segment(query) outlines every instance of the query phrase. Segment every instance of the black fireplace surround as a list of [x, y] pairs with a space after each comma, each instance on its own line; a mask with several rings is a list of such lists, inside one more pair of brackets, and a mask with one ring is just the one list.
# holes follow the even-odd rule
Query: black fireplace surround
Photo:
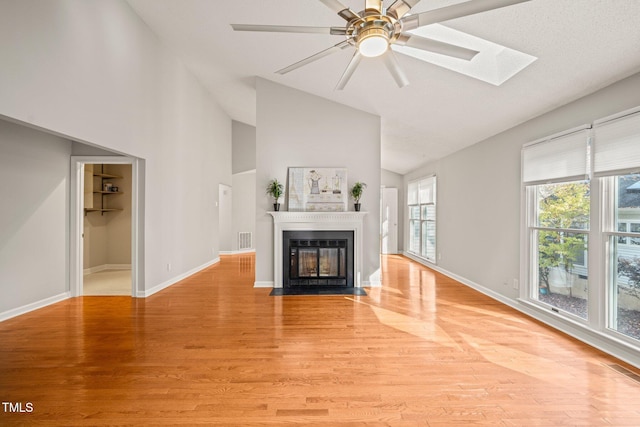
[[293, 231], [283, 231], [283, 288], [309, 287], [354, 287], [354, 232], [342, 230], [297, 230]]

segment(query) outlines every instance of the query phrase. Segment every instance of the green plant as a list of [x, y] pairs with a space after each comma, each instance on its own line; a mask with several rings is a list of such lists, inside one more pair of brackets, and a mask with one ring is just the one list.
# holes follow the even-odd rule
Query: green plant
[[353, 186], [351, 187], [349, 191], [349, 195], [353, 198], [355, 203], [359, 203], [361, 197], [362, 197], [364, 190], [367, 186], [366, 183], [360, 182], [355, 182]]
[[276, 179], [272, 179], [268, 184], [266, 188], [266, 194], [271, 196], [274, 200], [274, 203], [278, 203], [278, 201], [283, 194], [284, 190], [284, 185]]

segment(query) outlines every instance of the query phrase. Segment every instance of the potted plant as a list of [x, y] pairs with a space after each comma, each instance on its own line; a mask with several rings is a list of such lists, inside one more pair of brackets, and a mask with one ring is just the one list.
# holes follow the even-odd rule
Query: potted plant
[[349, 194], [354, 201], [354, 207], [355, 211], [360, 211], [361, 204], [360, 203], [360, 199], [363, 195], [364, 189], [367, 185], [363, 182], [357, 182], [349, 189]]
[[280, 203], [278, 202], [284, 191], [284, 185], [276, 179], [272, 179], [268, 184], [266, 190], [266, 194], [270, 196], [274, 199], [274, 211], [279, 211]]

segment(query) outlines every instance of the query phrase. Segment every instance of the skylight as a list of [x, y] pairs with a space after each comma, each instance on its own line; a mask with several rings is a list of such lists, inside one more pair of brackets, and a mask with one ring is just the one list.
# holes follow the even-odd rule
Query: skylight
[[393, 45], [393, 49], [404, 54], [495, 85], [499, 86], [532, 63], [537, 59], [536, 57], [520, 52], [463, 32], [452, 29], [440, 24], [427, 25], [408, 32], [413, 34], [475, 50], [480, 52], [471, 61], [450, 57], [405, 46]]

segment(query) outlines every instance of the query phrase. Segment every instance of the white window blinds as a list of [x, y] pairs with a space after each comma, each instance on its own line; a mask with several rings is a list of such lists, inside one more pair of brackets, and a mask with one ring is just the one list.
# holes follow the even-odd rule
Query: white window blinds
[[589, 136], [589, 125], [584, 126], [525, 145], [522, 151], [522, 177], [523, 183], [528, 184], [547, 182], [558, 180], [575, 179], [585, 179], [589, 170], [588, 148]]
[[640, 170], [640, 107], [622, 113], [614, 117], [605, 118], [594, 123], [594, 145], [593, 149], [594, 163], [594, 172], [596, 176], [602, 176], [611, 175], [618, 171]]
[[435, 177], [431, 177], [423, 179], [419, 182], [420, 194], [420, 203], [423, 204], [435, 203]]
[[408, 199], [408, 205], [414, 205], [418, 204], [418, 182], [413, 182], [408, 184], [408, 196], [407, 201]]

